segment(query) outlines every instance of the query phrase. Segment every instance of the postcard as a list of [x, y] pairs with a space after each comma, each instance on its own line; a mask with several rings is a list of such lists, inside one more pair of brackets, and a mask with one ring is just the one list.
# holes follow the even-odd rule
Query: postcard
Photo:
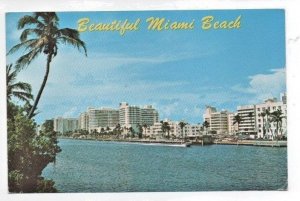
[[233, 10], [104, 11], [56, 12], [7, 12], [5, 16], [6, 26], [7, 132], [8, 162], [8, 189], [10, 193], [65, 193], [164, 192], [243, 191], [284, 191], [288, 188], [287, 143], [288, 136], [287, 119], [285, 16], [285, 9], [239, 9]]

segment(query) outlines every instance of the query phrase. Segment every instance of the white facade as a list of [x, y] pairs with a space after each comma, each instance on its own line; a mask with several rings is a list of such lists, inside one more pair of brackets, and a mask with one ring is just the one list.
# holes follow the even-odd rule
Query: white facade
[[[278, 101], [275, 99], [269, 99], [264, 102], [265, 103], [257, 104], [256, 107], [256, 125], [258, 138], [260, 138], [273, 139], [276, 134], [286, 136], [287, 134], [287, 105], [282, 101]], [[272, 116], [271, 114], [279, 109], [282, 113], [282, 121], [279, 125], [279, 128], [277, 133], [276, 122], [272, 122]]]
[[[191, 125], [189, 124], [185, 125], [183, 129], [181, 129], [181, 128], [178, 121], [175, 122], [170, 120], [164, 120], [164, 122], [168, 122], [169, 127], [170, 125], [169, 136], [171, 138], [176, 138], [195, 137], [200, 135], [200, 133], [201, 125]], [[166, 137], [168, 134], [167, 130], [166, 132], [163, 132], [162, 129], [162, 123], [158, 122], [159, 123], [156, 123], [152, 126], [147, 127], [145, 132], [146, 134], [146, 136], [153, 138], [159, 138]]]
[[155, 109], [150, 105], [146, 106], [143, 108], [136, 106], [129, 105], [129, 104], [125, 102], [121, 102], [119, 106], [119, 122], [121, 126], [121, 127], [125, 127], [129, 128], [131, 127], [136, 131], [138, 131], [138, 125], [143, 126], [145, 123], [147, 126], [151, 126], [158, 122], [159, 118], [159, 115], [156, 109]]
[[255, 105], [246, 105], [242, 106], [238, 106], [237, 108], [238, 114], [240, 116], [241, 120], [241, 121], [238, 126], [239, 133], [244, 134], [252, 135], [256, 133], [255, 119], [256, 115], [255, 109]]
[[196, 137], [200, 135], [200, 131], [202, 126], [200, 125], [187, 124], [183, 129], [184, 131], [183, 135], [187, 137]]
[[79, 129], [80, 129], [88, 131], [89, 129], [89, 116], [87, 112], [83, 112], [85, 113], [81, 113], [79, 119]]
[[228, 132], [228, 114], [229, 112], [225, 110], [226, 111], [220, 111], [218, 112], [215, 107], [207, 106], [205, 112], [203, 116], [204, 121], [206, 121], [209, 123], [209, 127], [208, 130], [213, 131], [214, 131], [218, 134], [227, 134]]
[[104, 128], [109, 127], [115, 127], [119, 122], [119, 112], [117, 109], [107, 108], [102, 108], [98, 109], [92, 108], [88, 108], [88, 131], [91, 132], [95, 130], [99, 130], [99, 128], [104, 127]]
[[154, 125], [155, 122], [156, 124], [159, 120], [159, 115], [157, 111], [158, 110], [156, 110], [150, 105], [149, 105], [145, 106], [145, 107], [141, 109], [141, 121], [142, 125], [146, 124], [148, 126]]

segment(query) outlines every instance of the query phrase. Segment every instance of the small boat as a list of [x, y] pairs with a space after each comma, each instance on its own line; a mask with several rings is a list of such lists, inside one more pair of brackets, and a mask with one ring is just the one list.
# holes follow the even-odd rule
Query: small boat
[[156, 143], [141, 143], [139, 144], [146, 145], [163, 146], [178, 147], [190, 147], [191, 145], [191, 143], [169, 143], [160, 142]]

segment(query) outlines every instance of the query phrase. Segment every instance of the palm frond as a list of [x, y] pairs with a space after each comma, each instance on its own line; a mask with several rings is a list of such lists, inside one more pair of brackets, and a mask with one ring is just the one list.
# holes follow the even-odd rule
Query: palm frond
[[32, 91], [31, 86], [31, 85], [27, 83], [23, 82], [20, 82], [16, 83], [10, 86], [14, 89], [19, 89], [26, 92], [31, 93], [31, 89]]
[[84, 42], [82, 41], [78, 38], [73, 38], [65, 35], [61, 35], [63, 36], [58, 37], [58, 41], [63, 43], [64, 44], [68, 44], [73, 45], [73, 46], [78, 48], [79, 51], [81, 47], [82, 48], [83, 48], [84, 51], [86, 56], [87, 56], [87, 50]]
[[43, 32], [41, 29], [33, 28], [27, 28], [29, 29], [25, 29], [22, 33], [20, 37], [20, 41], [22, 42], [26, 41], [29, 35], [31, 35], [35, 34], [36, 36], [40, 36], [44, 33]]
[[28, 53], [20, 57], [16, 62], [16, 63], [15, 67], [18, 71], [22, 69], [28, 65], [37, 57], [38, 53], [40, 53], [42, 50], [42, 48], [36, 48], [32, 50]]
[[7, 55], [12, 54], [18, 50], [22, 48], [27, 48], [29, 47], [36, 42], [37, 39], [31, 39], [26, 41], [25, 41], [18, 44], [12, 47], [7, 54]]
[[37, 20], [40, 16], [42, 20], [45, 24], [47, 24], [53, 23], [53, 25], [58, 26], [58, 23], [59, 19], [55, 12], [36, 12], [35, 11], [34, 16]]
[[32, 16], [28, 15], [26, 15], [22, 17], [18, 22], [18, 29], [22, 29], [27, 25], [37, 24], [36, 25], [38, 26], [36, 27], [43, 28], [46, 26], [36, 18]]
[[21, 100], [26, 102], [30, 100], [33, 100], [33, 95], [29, 93], [20, 91], [13, 91], [12, 94], [13, 96]]

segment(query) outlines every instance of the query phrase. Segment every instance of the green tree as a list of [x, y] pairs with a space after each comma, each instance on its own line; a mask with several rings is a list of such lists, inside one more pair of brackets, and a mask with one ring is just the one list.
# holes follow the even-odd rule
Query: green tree
[[138, 136], [140, 139], [144, 136], [142, 136], [143, 132], [143, 126], [139, 124], [137, 125], [138, 129]]
[[30, 64], [38, 55], [42, 53], [47, 56], [46, 63], [46, 71], [42, 83], [32, 107], [28, 115], [29, 118], [32, 118], [38, 104], [47, 81], [50, 69], [50, 64], [53, 58], [57, 55], [58, 47], [59, 43], [69, 44], [79, 49], [83, 48], [86, 55], [86, 47], [84, 42], [80, 39], [78, 30], [67, 28], [59, 29], [58, 25], [59, 19], [55, 12], [36, 12], [31, 15], [26, 15], [21, 18], [18, 22], [18, 29], [23, 30], [20, 39], [20, 43], [12, 47], [8, 53], [11, 54], [20, 49], [24, 48], [27, 52], [17, 60], [16, 65], [16, 69], [19, 70]]
[[33, 97], [31, 93], [31, 88], [30, 84], [23, 82], [16, 82], [16, 79], [18, 72], [17, 70], [13, 70], [12, 68], [12, 64], [8, 65], [6, 65], [6, 77], [7, 95], [7, 102], [11, 101], [12, 97], [18, 98], [20, 100], [24, 101], [29, 104], [30, 101], [33, 100]]
[[188, 124], [182, 121], [178, 123], [180, 124], [179, 125], [181, 129], [181, 137], [183, 138], [184, 137], [183, 134], [183, 128]]
[[[282, 111], [278, 109], [278, 110], [275, 111], [271, 113], [271, 122], [274, 122], [276, 125], [276, 132], [275, 136], [278, 140], [279, 134], [279, 130], [281, 131], [283, 115]], [[282, 137], [282, 132], [280, 132], [280, 137]]]
[[146, 130], [148, 127], [149, 126], [145, 123], [143, 124], [144, 132], [145, 137], [146, 135]]
[[58, 145], [56, 134], [48, 123], [45, 124], [39, 135], [36, 134], [36, 125], [34, 121], [26, 117], [22, 108], [13, 104], [14, 103], [9, 102], [9, 109], [13, 114], [11, 118], [8, 118], [8, 176], [9, 192], [56, 192], [53, 180], [45, 180], [42, 176], [41, 178], [42, 171], [49, 163], [55, 161], [56, 154], [61, 151]]
[[240, 115], [238, 114], [237, 113], [234, 117], [233, 121], [233, 125], [236, 124], [237, 124], [238, 128], [238, 132], [239, 130], [239, 126], [242, 121], [242, 119]]
[[209, 127], [210, 126], [208, 121], [204, 121], [202, 125], [206, 132], [207, 132], [207, 130]]
[[167, 138], [169, 138], [169, 133], [171, 129], [171, 128], [168, 122], [166, 121], [161, 121], [161, 129], [163, 133], [167, 133]]

